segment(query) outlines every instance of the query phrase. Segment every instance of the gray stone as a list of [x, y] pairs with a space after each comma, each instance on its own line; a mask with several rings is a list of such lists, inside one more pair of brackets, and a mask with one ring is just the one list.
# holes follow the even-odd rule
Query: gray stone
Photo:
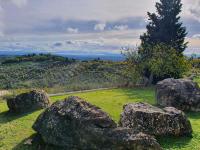
[[46, 93], [43, 91], [33, 90], [33, 91], [26, 93], [21, 94], [15, 97], [16, 98], [11, 98], [7, 99], [7, 104], [10, 112], [21, 113], [29, 112], [32, 111], [49, 107], [50, 106], [50, 102], [48, 97]]
[[77, 97], [68, 97], [70, 98], [55, 103], [39, 116], [35, 123], [34, 122], [33, 128], [46, 144], [50, 144], [55, 146], [62, 147], [67, 150], [89, 150], [87, 149], [96, 150], [155, 150], [159, 150], [162, 148], [160, 146], [153, 137], [139, 132], [135, 132], [131, 129], [123, 128], [117, 128], [117, 124], [110, 118], [108, 114], [104, 112], [99, 108]]
[[163, 109], [156, 107], [146, 103], [132, 103], [124, 106], [123, 112], [122, 112], [119, 124], [120, 124], [121, 127], [126, 127], [131, 128], [136, 132], [141, 132], [152, 135], [159, 136], [187, 136], [191, 136], [192, 132], [192, 130], [190, 122], [182, 111], [178, 110], [175, 108], [171, 107], [167, 107]]
[[200, 90], [198, 84], [190, 80], [184, 79], [165, 79], [165, 80], [158, 82], [158, 84], [156, 86], [156, 96], [158, 105], [165, 107], [170, 106], [171, 106], [184, 111], [200, 111]]

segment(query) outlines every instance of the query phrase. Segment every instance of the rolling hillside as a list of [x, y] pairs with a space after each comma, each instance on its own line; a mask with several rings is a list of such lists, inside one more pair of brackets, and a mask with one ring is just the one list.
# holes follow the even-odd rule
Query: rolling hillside
[[97, 60], [85, 61], [67, 60], [60, 57], [55, 59], [50, 59], [45, 58], [42, 59], [34, 58], [38, 56], [35, 56], [31, 58], [24, 56], [26, 58], [14, 58], [4, 59], [0, 65], [0, 89], [8, 89], [31, 88], [42, 88], [59, 89], [63, 88], [67, 91], [74, 90], [79, 90], [96, 88], [117, 86], [121, 85], [125, 83], [124, 78], [125, 80], [124, 73], [124, 69], [126, 65], [122, 62], [114, 62]]

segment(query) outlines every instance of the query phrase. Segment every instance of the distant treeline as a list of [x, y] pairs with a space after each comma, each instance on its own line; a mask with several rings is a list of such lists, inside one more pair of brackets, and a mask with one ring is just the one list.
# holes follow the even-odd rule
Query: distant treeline
[[2, 64], [16, 63], [25, 62], [31, 61], [34, 62], [52, 61], [56, 61], [63, 62], [71, 63], [76, 61], [75, 59], [71, 58], [64, 57], [50, 54], [46, 54], [40, 53], [42, 54], [38, 54], [32, 53], [34, 54], [29, 54], [20, 56], [12, 57], [8, 58], [3, 61], [2, 60]]

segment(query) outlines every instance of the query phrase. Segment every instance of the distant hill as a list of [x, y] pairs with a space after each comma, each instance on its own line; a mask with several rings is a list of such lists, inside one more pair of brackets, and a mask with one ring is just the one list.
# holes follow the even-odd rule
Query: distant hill
[[[120, 54], [117, 54], [108, 52], [104, 53], [106, 52], [100, 54], [98, 53], [77, 53], [62, 51], [58, 51], [50, 53], [55, 56], [60, 56], [64, 57], [77, 59], [80, 60], [91, 60], [100, 58], [101, 60], [105, 60], [120, 61], [124, 60], [124, 56]], [[33, 55], [33, 53], [38, 55], [41, 54], [51, 54], [47, 52], [46, 53], [42, 51], [35, 51], [31, 52], [21, 51], [0, 51], [0, 58], [5, 57], [12, 57], [19, 56], [28, 55], [32, 53]]]
[[4, 57], [4, 59], [0, 62], [3, 64], [15, 63], [28, 62], [32, 61], [33, 62], [37, 62], [52, 61], [56, 61], [68, 63], [71, 63], [76, 61], [75, 59], [71, 58], [64, 57], [50, 54], [46, 54], [40, 53], [42, 54], [38, 54], [32, 53], [34, 54], [20, 55], [22, 56]]
[[98, 59], [81, 61], [64, 57], [51, 55], [47, 54], [43, 54], [37, 55], [30, 54], [26, 55], [14, 57], [6, 57], [1, 61], [0, 68], [0, 89], [5, 89], [28, 88], [51, 88], [58, 89], [62, 87], [67, 91], [97, 88], [106, 87], [120, 86], [126, 83], [124, 75], [124, 70], [126, 67], [126, 63], [122, 62], [105, 61]]

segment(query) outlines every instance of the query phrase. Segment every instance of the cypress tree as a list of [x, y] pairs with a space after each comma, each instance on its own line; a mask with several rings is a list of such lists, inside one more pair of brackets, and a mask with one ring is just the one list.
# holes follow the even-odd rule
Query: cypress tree
[[151, 46], [161, 43], [170, 46], [175, 49], [180, 55], [187, 47], [187, 43], [185, 42], [185, 38], [187, 34], [186, 29], [180, 20], [181, 19], [180, 14], [182, 10], [182, 5], [181, 0], [159, 0], [161, 1], [156, 3], [156, 7], [157, 13], [152, 13], [148, 12], [149, 24], [146, 26], [147, 32], [145, 33], [140, 37], [141, 41], [141, 46], [144, 50], [146, 45]]

